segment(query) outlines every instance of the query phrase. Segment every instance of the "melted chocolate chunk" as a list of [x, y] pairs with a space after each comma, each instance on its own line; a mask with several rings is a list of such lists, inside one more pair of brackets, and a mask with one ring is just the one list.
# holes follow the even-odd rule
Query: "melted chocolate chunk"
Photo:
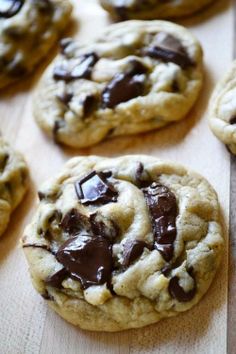
[[115, 7], [116, 16], [117, 15], [119, 19], [123, 21], [128, 20], [127, 11], [126, 7], [122, 6], [119, 6]]
[[87, 236], [81, 236], [77, 237], [73, 237], [68, 240], [61, 246], [56, 255], [57, 260], [63, 265], [71, 278], [81, 282], [83, 289], [85, 289], [93, 285], [101, 285], [110, 282], [112, 269], [112, 251], [110, 242], [104, 238], [100, 236], [94, 238], [90, 238]]
[[166, 265], [161, 269], [161, 273], [166, 277], [170, 274], [172, 268], [171, 267], [168, 263], [167, 265]]
[[234, 116], [229, 120], [231, 121], [229, 121], [231, 125], [235, 125], [236, 123], [236, 116]]
[[131, 240], [132, 241], [128, 241], [124, 244], [123, 261], [123, 266], [126, 267], [127, 267], [132, 263], [138, 258], [142, 255], [144, 248], [146, 248], [150, 249], [150, 246], [146, 243], [142, 241], [136, 240], [135, 241]]
[[71, 235], [74, 235], [78, 233], [83, 229], [85, 228], [86, 230], [89, 228], [88, 225], [89, 221], [87, 217], [78, 212], [76, 209], [72, 209], [71, 211], [66, 214], [62, 220], [61, 225], [63, 231], [67, 232]]
[[38, 197], [41, 202], [43, 200], [46, 199], [46, 195], [42, 192], [39, 191], [38, 193]]
[[101, 173], [93, 171], [79, 181], [75, 183], [75, 187], [77, 195], [79, 199], [82, 204], [87, 204], [102, 203], [104, 204], [110, 202], [116, 202], [118, 194], [112, 184], [108, 182], [106, 177]]
[[96, 108], [97, 107], [98, 101], [97, 97], [93, 95], [87, 95], [81, 102], [82, 107], [83, 105], [83, 118], [85, 118], [91, 115]]
[[65, 268], [62, 268], [62, 269], [55, 273], [51, 276], [46, 279], [45, 282], [48, 285], [56, 288], [60, 288], [62, 287], [62, 283], [67, 276], [69, 276], [69, 275]]
[[[176, 299], [180, 302], [186, 302], [191, 301], [194, 297], [196, 293], [196, 282], [194, 278], [193, 278], [194, 282], [194, 286], [193, 289], [192, 289], [187, 292], [179, 285], [179, 280], [178, 276], [173, 276], [175, 277], [171, 278], [169, 283], [168, 290], [171, 296]], [[192, 278], [193, 276], [193, 274], [191, 274]]]
[[127, 73], [117, 73], [114, 77], [108, 84], [104, 90], [102, 94], [102, 108], [113, 108], [122, 102], [126, 102], [134, 98], [142, 95], [144, 91], [144, 87], [145, 75], [134, 75]]
[[144, 55], [150, 56], [150, 57], [163, 60], [165, 62], [172, 62], [178, 65], [183, 69], [187, 68], [194, 65], [192, 61], [188, 56], [184, 48], [179, 40], [173, 36], [163, 32], [161, 32], [156, 36], [154, 45], [144, 49]]
[[147, 73], [147, 68], [142, 62], [138, 60], [133, 59], [128, 63], [130, 64], [130, 68], [127, 72], [127, 74], [132, 75], [139, 75]]
[[62, 80], [68, 82], [72, 80], [84, 78], [85, 79], [90, 79], [93, 67], [98, 60], [98, 57], [96, 53], [87, 53], [89, 54], [82, 55], [80, 58], [80, 62], [70, 70], [66, 66], [60, 65], [55, 67], [54, 69], [53, 76], [55, 80]]
[[176, 238], [176, 218], [178, 213], [177, 202], [174, 194], [165, 186], [158, 184], [154, 182], [147, 188], [143, 189], [144, 196], [151, 215], [152, 223], [152, 227], [154, 235], [155, 240], [154, 244], [154, 248], [160, 251], [163, 257], [166, 261], [170, 261], [173, 256], [173, 244]]
[[136, 170], [135, 175], [135, 177], [137, 185], [141, 188], [145, 188], [149, 186], [150, 186], [150, 180], [149, 176], [145, 176], [144, 173], [145, 172], [143, 164], [140, 161], [139, 163], [138, 161]]
[[0, 0], [0, 18], [8, 18], [12, 17], [18, 13], [22, 7], [24, 3], [24, 0]]
[[112, 220], [105, 219], [100, 215], [97, 213], [93, 213], [95, 214], [91, 214], [89, 219], [90, 219], [91, 230], [94, 236], [101, 236], [107, 239], [111, 242], [113, 243], [118, 236], [120, 232], [118, 225]]

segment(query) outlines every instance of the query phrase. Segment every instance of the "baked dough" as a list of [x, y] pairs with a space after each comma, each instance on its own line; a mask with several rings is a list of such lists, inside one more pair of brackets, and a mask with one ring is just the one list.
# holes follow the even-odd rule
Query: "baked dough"
[[108, 137], [144, 132], [159, 128], [169, 123], [184, 118], [194, 104], [199, 94], [202, 84], [202, 51], [200, 45], [188, 30], [173, 23], [162, 21], [126, 21], [128, 22], [113, 25], [107, 28], [101, 37], [94, 42], [83, 44], [67, 38], [61, 42], [62, 53], [46, 72], [34, 97], [34, 113], [37, 122], [42, 128], [46, 132], [59, 143], [63, 143], [72, 147], [81, 148], [93, 145]]
[[210, 285], [220, 262], [223, 242], [219, 213], [219, 205], [215, 191], [203, 177], [179, 165], [143, 155], [132, 155], [117, 158], [89, 157], [78, 157], [71, 159], [57, 177], [45, 183], [39, 193], [40, 203], [31, 223], [26, 228], [22, 242], [34, 286], [53, 309], [68, 321], [85, 329], [100, 331], [115, 331], [144, 326], [189, 309], [199, 301]]

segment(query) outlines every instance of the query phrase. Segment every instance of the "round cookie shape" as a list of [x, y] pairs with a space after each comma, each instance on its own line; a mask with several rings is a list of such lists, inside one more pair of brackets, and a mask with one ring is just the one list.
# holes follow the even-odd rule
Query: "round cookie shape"
[[190, 15], [202, 9], [209, 4], [213, 2], [213, 0], [171, 0], [167, 1], [163, 0], [99, 0], [104, 9], [108, 11], [112, 16], [121, 20], [136, 19], [163, 19], [181, 17]]
[[28, 169], [26, 164], [21, 154], [14, 151], [0, 136], [0, 237], [6, 229], [10, 219], [11, 214], [21, 201], [28, 187], [29, 175]]
[[93, 145], [107, 138], [121, 135], [134, 134], [159, 128], [169, 123], [184, 118], [195, 102], [199, 94], [202, 84], [202, 50], [196, 39], [184, 28], [169, 22], [161, 21], [126, 21], [128, 22], [113, 25], [107, 28], [97, 40], [84, 45], [71, 39], [64, 39], [61, 43], [61, 54], [46, 71], [34, 98], [34, 114], [37, 122], [42, 128], [46, 132], [58, 142], [63, 143], [72, 147], [81, 148]]
[[0, 46], [1, 50], [0, 55], [0, 89], [15, 81], [20, 79], [24, 75], [30, 73], [43, 57], [47, 55], [49, 51], [58, 39], [67, 24], [69, 20], [72, 7], [69, 0], [0, 0]]
[[60, 174], [43, 185], [39, 193], [40, 203], [32, 222], [26, 227], [22, 241], [34, 286], [53, 309], [66, 320], [87, 330], [106, 331], [116, 331], [144, 326], [189, 309], [199, 301], [210, 285], [220, 262], [223, 244], [222, 231], [219, 219], [219, 205], [215, 191], [203, 177], [186, 169], [181, 166], [144, 155], [133, 155], [115, 158], [95, 157], [79, 157], [69, 160]]
[[236, 154], [236, 105], [235, 101], [236, 89], [236, 61], [234, 61], [231, 66], [231, 67], [224, 77], [220, 80], [215, 89], [213, 93], [210, 101], [208, 115], [209, 121], [209, 125], [212, 131], [215, 135], [218, 138], [224, 143], [233, 154]]

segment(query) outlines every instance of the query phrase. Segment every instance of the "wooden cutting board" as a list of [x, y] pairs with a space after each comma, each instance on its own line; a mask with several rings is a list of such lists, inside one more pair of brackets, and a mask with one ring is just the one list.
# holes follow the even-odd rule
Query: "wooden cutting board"
[[[189, 28], [201, 41], [205, 55], [205, 83], [201, 96], [196, 105], [187, 118], [178, 124], [173, 124], [159, 131], [133, 137], [125, 137], [107, 141], [89, 149], [76, 151], [54, 145], [35, 124], [31, 111], [32, 91], [47, 63], [43, 63], [34, 76], [23, 80], [0, 95], [0, 130], [8, 141], [25, 155], [31, 171], [31, 184], [29, 192], [21, 205], [12, 215], [11, 224], [0, 242], [0, 354], [111, 354], [141, 353], [180, 354], [223, 354], [228, 352], [234, 354], [236, 350], [234, 339], [236, 312], [231, 311], [234, 290], [231, 285], [228, 300], [228, 254], [227, 250], [230, 188], [230, 169], [231, 171], [231, 188], [235, 190], [236, 163], [223, 146], [211, 133], [207, 124], [207, 105], [214, 86], [230, 64], [233, 57], [234, 19], [234, 5], [227, 0], [218, 1], [202, 13], [191, 18], [179, 22]], [[58, 172], [65, 161], [72, 156], [94, 154], [111, 156], [144, 153], [179, 162], [199, 172], [210, 181], [218, 193], [222, 209], [222, 219], [224, 226], [226, 245], [222, 264], [214, 283], [205, 297], [195, 308], [175, 318], [164, 320], [154, 325], [138, 330], [131, 330], [114, 334], [104, 333], [86, 332], [69, 325], [52, 311], [32, 287], [23, 253], [19, 246], [19, 239], [22, 235], [24, 227], [29, 221], [34, 211], [36, 200], [36, 191], [39, 185], [49, 177]], [[111, 22], [96, 0], [74, 0], [75, 7], [74, 16], [77, 23], [72, 30], [81, 41], [85, 41], [98, 35], [101, 30]], [[51, 52], [48, 63], [55, 53]]]

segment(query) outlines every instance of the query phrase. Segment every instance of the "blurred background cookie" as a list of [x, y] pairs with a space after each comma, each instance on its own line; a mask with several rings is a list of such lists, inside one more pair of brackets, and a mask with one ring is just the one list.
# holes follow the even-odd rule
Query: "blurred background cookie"
[[51, 48], [55, 43], [68, 23], [70, 16], [72, 6], [68, 0], [0, 0], [0, 88], [1, 88], [18, 79], [24, 75], [32, 71], [42, 58], [47, 55]]

